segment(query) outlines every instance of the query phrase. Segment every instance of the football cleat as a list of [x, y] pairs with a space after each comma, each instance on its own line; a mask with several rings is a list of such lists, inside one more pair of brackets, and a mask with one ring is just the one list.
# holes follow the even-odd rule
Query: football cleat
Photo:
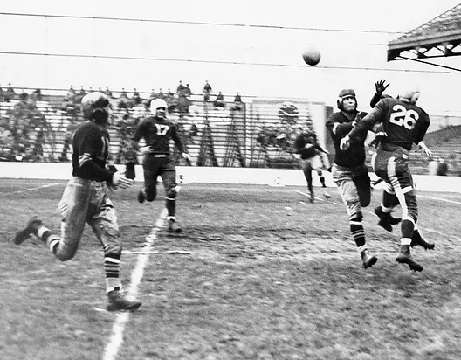
[[416, 272], [420, 272], [423, 271], [423, 267], [416, 262], [410, 254], [409, 252], [401, 251], [398, 255], [396, 259], [397, 262], [408, 265], [410, 269]]
[[435, 244], [430, 242], [428, 242], [422, 238], [422, 237], [418, 230], [415, 230], [413, 234], [412, 239], [410, 245], [412, 247], [416, 246], [420, 246], [424, 248], [426, 250], [434, 250], [435, 246]]
[[178, 233], [182, 232], [182, 229], [177, 223], [174, 219], [169, 219], [168, 232], [173, 233]]
[[110, 291], [107, 295], [108, 297], [107, 311], [111, 312], [116, 311], [133, 311], [139, 308], [143, 304], [139, 301], [131, 301], [124, 298], [121, 294], [119, 290]]
[[139, 203], [141, 203], [141, 204], [145, 202], [146, 198], [145, 192], [142, 190], [140, 190], [138, 194], [138, 197], [137, 198]]
[[38, 231], [39, 227], [43, 225], [43, 222], [37, 217], [32, 217], [34, 218], [30, 219], [25, 228], [21, 231], [17, 232], [15, 237], [13, 240], [14, 244], [19, 245], [21, 244], [33, 234], [38, 237]]
[[370, 256], [366, 250], [364, 251], [362, 251], [361, 256], [363, 269], [364, 267], [365, 269], [371, 267], [376, 264], [377, 260], [377, 257], [373, 255], [374, 256]]
[[379, 225], [389, 232], [392, 232], [392, 225], [396, 225], [401, 222], [402, 218], [396, 218], [392, 217], [390, 213], [386, 213], [382, 211], [382, 206], [379, 206], [375, 208], [375, 213], [380, 219], [378, 223], [378, 225]]

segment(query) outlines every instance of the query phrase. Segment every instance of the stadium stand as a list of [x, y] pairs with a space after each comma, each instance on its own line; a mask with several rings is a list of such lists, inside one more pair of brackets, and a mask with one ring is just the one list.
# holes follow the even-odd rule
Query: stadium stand
[[[298, 169], [298, 162], [293, 156], [292, 144], [298, 130], [307, 126], [314, 130], [325, 148], [332, 151], [330, 141], [325, 131], [325, 120], [334, 109], [322, 103], [300, 100], [248, 98], [239, 95], [239, 102], [231, 101], [224, 101], [222, 106], [215, 106], [214, 101], [203, 101], [203, 94], [188, 94], [188, 110], [178, 109], [178, 95], [169, 92], [165, 96], [168, 100], [170, 112], [169, 116], [177, 125], [185, 146], [191, 157], [191, 166], [291, 169]], [[71, 134], [80, 121], [79, 99], [84, 92], [83, 88], [78, 92], [63, 89], [59, 94], [48, 94], [43, 90], [39, 101], [33, 96], [0, 102], [0, 161], [45, 162], [68, 162], [72, 153], [71, 144]], [[447, 176], [460, 176], [461, 172], [459, 164], [461, 155], [459, 144], [461, 140], [461, 125], [453, 126], [447, 125], [439, 128], [427, 134], [425, 141], [434, 153], [433, 159], [428, 159], [415, 148], [412, 152], [412, 165], [414, 173], [420, 175], [429, 175], [431, 163], [443, 158], [448, 167]], [[111, 146], [116, 163], [124, 163], [125, 150], [136, 125], [147, 112], [151, 95], [140, 93], [141, 101], [136, 104], [131, 101], [127, 107], [119, 107], [119, 96], [114, 96], [112, 105], [113, 109], [110, 128]], [[178, 165], [183, 165], [181, 157], [177, 156]], [[461, 123], [461, 119], [457, 119], [447, 123]], [[225, 96], [230, 99], [235, 97]]]

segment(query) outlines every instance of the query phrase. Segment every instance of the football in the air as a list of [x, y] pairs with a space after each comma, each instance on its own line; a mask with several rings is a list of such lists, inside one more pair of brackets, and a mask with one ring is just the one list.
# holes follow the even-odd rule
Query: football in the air
[[305, 50], [302, 55], [303, 59], [307, 65], [312, 66], [319, 64], [320, 60], [320, 52], [316, 49], [311, 47]]

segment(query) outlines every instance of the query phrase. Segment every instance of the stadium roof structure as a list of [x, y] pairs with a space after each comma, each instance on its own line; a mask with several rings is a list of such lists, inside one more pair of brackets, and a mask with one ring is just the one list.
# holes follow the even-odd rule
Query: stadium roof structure
[[461, 49], [457, 49], [461, 42], [461, 3], [428, 22], [412, 30], [400, 37], [389, 42], [388, 55], [388, 61], [402, 59], [408, 59], [407, 56], [401, 54], [406, 52], [413, 59], [427, 59], [431, 58], [455, 56], [461, 55]]

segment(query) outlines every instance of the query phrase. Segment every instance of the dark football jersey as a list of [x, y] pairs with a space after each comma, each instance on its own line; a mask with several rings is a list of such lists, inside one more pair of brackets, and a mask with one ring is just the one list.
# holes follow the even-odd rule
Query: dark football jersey
[[[327, 121], [326, 126], [333, 140], [335, 150], [334, 159], [334, 163], [342, 167], [353, 168], [363, 164], [366, 159], [366, 155], [364, 142], [367, 136], [367, 131], [360, 134], [360, 138], [356, 141], [352, 143], [350, 147], [346, 150], [341, 150], [340, 144], [342, 138], [346, 136], [353, 127], [353, 121], [351, 121], [341, 112], [336, 112], [329, 117]], [[364, 117], [366, 113], [357, 111], [356, 116], [357, 119]]]
[[296, 137], [294, 145], [296, 152], [300, 155], [302, 159], [306, 159], [311, 158], [319, 154], [321, 149], [319, 144], [318, 144], [316, 135], [312, 132], [305, 132], [300, 134]]
[[430, 119], [428, 114], [421, 108], [408, 102], [391, 98], [381, 99], [370, 114], [364, 118], [356, 126], [349, 134], [351, 140], [355, 141], [356, 136], [363, 131], [372, 129], [376, 123], [381, 123], [384, 131], [387, 135], [381, 142], [400, 146], [410, 151], [413, 145], [411, 144], [421, 142], [430, 124]]
[[139, 142], [143, 137], [145, 141], [150, 153], [161, 155], [170, 155], [170, 138], [175, 142], [176, 146], [180, 152], [183, 152], [183, 146], [176, 127], [174, 123], [166, 119], [154, 116], [149, 116], [142, 121], [135, 132], [133, 139], [135, 142]]
[[96, 181], [107, 181], [111, 182], [113, 178], [113, 173], [106, 169], [106, 163], [108, 155], [109, 136], [106, 129], [91, 121], [87, 121], [78, 127], [73, 136], [72, 141], [73, 154], [72, 155], [72, 175], [74, 176]]

